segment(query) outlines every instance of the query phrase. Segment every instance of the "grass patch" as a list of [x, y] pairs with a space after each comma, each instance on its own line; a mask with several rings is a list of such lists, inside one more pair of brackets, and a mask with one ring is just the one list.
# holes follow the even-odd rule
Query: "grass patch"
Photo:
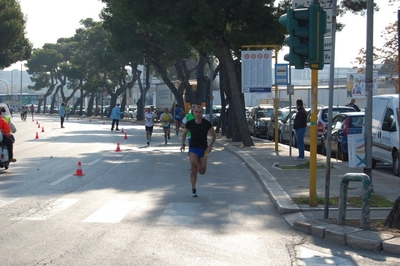
[[[306, 162], [301, 164], [293, 165], [284, 165], [276, 164], [275, 166], [282, 169], [287, 170], [291, 170], [306, 169], [310, 169], [310, 162], [308, 161]], [[319, 164], [318, 166], [317, 164], [317, 169], [326, 169], [326, 166], [323, 164]], [[331, 165], [331, 168], [333, 168], [333, 165]]]
[[[374, 194], [371, 194], [370, 205], [370, 207], [393, 207], [394, 203], [386, 198], [382, 196]], [[362, 206], [362, 199], [361, 195], [356, 197], [347, 197], [347, 206], [350, 207], [356, 207], [361, 208]], [[299, 198], [293, 198], [294, 203], [300, 205], [308, 205], [309, 203], [309, 197], [301, 197]], [[329, 205], [338, 206], [339, 202], [339, 197], [333, 197], [329, 198]], [[317, 205], [324, 205], [325, 199], [326, 198], [317, 196], [316, 201], [317, 201]]]

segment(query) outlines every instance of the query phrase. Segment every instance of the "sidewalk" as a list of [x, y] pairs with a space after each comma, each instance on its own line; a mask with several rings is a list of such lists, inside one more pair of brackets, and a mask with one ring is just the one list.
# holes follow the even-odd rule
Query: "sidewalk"
[[[241, 142], [233, 142], [223, 137], [218, 137], [217, 144], [234, 153], [243, 160], [256, 175], [280, 213], [293, 228], [341, 244], [347, 245], [355, 248], [366, 249], [378, 252], [383, 251], [390, 254], [400, 255], [400, 233], [386, 231], [382, 232], [370, 231], [348, 226], [340, 226], [335, 224], [324, 222], [324, 206], [311, 207], [307, 205], [297, 205], [293, 203], [292, 198], [309, 197], [309, 170], [283, 170], [276, 165], [294, 165], [307, 162], [308, 161], [294, 161], [298, 154], [297, 148], [292, 148], [291, 155], [289, 146], [279, 144], [277, 152], [274, 142], [253, 138], [254, 146], [250, 147], [243, 147]], [[362, 173], [363, 168], [348, 168], [348, 162], [335, 161], [334, 157], [331, 161], [330, 178], [330, 197], [339, 196], [340, 184], [343, 175], [350, 173]], [[400, 195], [400, 182], [399, 177], [382, 178], [373, 176], [373, 186], [375, 194], [384, 196], [393, 201]], [[325, 183], [326, 169], [317, 169], [317, 197], [325, 197]], [[385, 219], [392, 208], [370, 208], [370, 219]], [[348, 197], [362, 195], [362, 182], [350, 182], [348, 188]], [[346, 219], [361, 219], [361, 209], [355, 208], [346, 208]], [[327, 165], [325, 156], [317, 155], [317, 165]], [[329, 208], [329, 218], [338, 218], [337, 208]], [[306, 151], [306, 160], [310, 153]]]

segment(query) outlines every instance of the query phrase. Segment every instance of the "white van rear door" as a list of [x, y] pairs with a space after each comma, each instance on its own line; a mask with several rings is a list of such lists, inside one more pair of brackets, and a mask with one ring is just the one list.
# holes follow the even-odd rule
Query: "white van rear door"
[[388, 106], [390, 99], [384, 99], [378, 98], [373, 100], [373, 106], [372, 129], [372, 137], [373, 141], [372, 152], [372, 157], [377, 160], [385, 162], [391, 162], [390, 148], [392, 148], [388, 146], [388, 139], [390, 139], [389, 132], [385, 131], [382, 131], [382, 126], [384, 121], [385, 113], [387, 113]]

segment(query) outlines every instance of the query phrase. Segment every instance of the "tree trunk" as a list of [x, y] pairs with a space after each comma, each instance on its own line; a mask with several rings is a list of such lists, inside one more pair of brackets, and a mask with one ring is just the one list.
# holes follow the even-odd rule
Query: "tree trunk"
[[400, 231], [400, 196], [395, 200], [394, 205], [387, 218], [384, 225], [387, 227], [394, 229], [399, 229]]
[[[237, 79], [235, 68], [235, 63], [232, 57], [231, 52], [228, 46], [223, 42], [221, 46], [221, 56], [220, 60], [224, 63], [228, 77], [229, 87], [231, 93], [231, 97], [232, 101], [229, 104], [230, 119], [235, 119], [239, 127], [239, 132], [244, 146], [255, 146], [251, 138], [247, 125], [244, 111], [245, 109], [244, 105], [241, 99], [241, 95], [240, 86]], [[235, 110], [234, 112], [234, 116], [233, 118], [231, 110]]]

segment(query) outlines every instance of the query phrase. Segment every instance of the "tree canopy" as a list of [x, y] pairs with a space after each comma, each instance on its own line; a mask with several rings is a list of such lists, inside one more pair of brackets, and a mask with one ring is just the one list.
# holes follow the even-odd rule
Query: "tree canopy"
[[0, 69], [5, 68], [16, 62], [25, 60], [29, 58], [32, 51], [32, 45], [29, 41], [25, 36], [25, 27], [26, 21], [21, 10], [20, 6], [18, 2], [14, 0], [0, 0]]

